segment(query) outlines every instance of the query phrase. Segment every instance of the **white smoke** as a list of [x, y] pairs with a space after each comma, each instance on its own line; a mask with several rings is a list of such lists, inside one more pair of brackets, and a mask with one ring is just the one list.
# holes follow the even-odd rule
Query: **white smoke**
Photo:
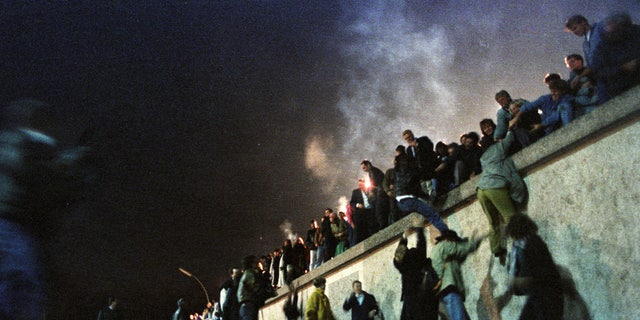
[[292, 241], [294, 244], [297, 238], [297, 234], [293, 232], [292, 227], [292, 223], [287, 219], [285, 219], [285, 220], [279, 227], [282, 232], [283, 232], [285, 239], [288, 239]]
[[[395, 146], [402, 143], [401, 132], [405, 129], [413, 129], [417, 135], [427, 135], [434, 139], [441, 139], [448, 134], [440, 133], [444, 123], [455, 123], [457, 97], [447, 85], [451, 77], [448, 69], [452, 66], [455, 52], [444, 28], [438, 25], [424, 26], [404, 15], [401, 3], [395, 2], [391, 5], [384, 1], [374, 3], [368, 2], [360, 7], [345, 7], [345, 15], [353, 19], [341, 29], [343, 41], [340, 53], [346, 63], [346, 78], [339, 88], [339, 97], [336, 107], [342, 114], [344, 121], [342, 140], [339, 146], [334, 146], [334, 140], [325, 136], [314, 136], [308, 139], [306, 154], [306, 164], [316, 177], [323, 180], [326, 185], [325, 192], [334, 192], [338, 187], [341, 192], [355, 188], [357, 179], [365, 175], [359, 168], [360, 160], [367, 159], [383, 171], [391, 167]], [[344, 155], [337, 160], [326, 155]]]

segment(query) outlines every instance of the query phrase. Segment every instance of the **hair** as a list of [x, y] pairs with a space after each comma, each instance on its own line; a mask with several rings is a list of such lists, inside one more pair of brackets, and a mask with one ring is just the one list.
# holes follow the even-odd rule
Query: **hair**
[[584, 61], [583, 57], [579, 54], [577, 54], [573, 53], [575, 54], [570, 54], [565, 57], [565, 60], [573, 59], [578, 60], [584, 62]]
[[495, 100], [499, 100], [497, 99], [503, 96], [505, 96], [509, 98], [510, 100], [511, 98], [511, 97], [509, 93], [505, 90], [501, 90], [495, 94]]
[[526, 104], [526, 100], [522, 99], [516, 99], [511, 102], [511, 104], [515, 104], [516, 106], [520, 108], [521, 107], [525, 104]]
[[556, 73], [547, 73], [544, 78], [544, 83], [548, 84], [552, 81], [556, 80], [560, 80], [562, 79], [560, 75]]
[[398, 145], [395, 149], [395, 151], [402, 153], [405, 153], [406, 151], [406, 147], [403, 145]]
[[362, 282], [358, 280], [354, 280], [352, 283], [352, 287], [357, 283], [361, 284], [362, 286]]
[[560, 90], [564, 92], [567, 92], [569, 88], [567, 83], [566, 82], [566, 81], [559, 79], [554, 79], [556, 80], [551, 80], [548, 84], [549, 89]]
[[442, 141], [438, 141], [440, 142], [437, 142], [435, 146], [435, 150], [438, 150], [440, 148], [444, 148], [446, 150], [448, 147], [449, 146]]
[[580, 15], [574, 15], [570, 17], [566, 20], [565, 27], [568, 30], [570, 30], [574, 25], [582, 23], [588, 23], [588, 21], [584, 16]]
[[402, 136], [407, 135], [407, 134], [413, 137], [414, 137], [414, 136], [413, 132], [409, 129], [407, 129], [402, 132]]
[[313, 224], [317, 222], [317, 220], [315, 219], [311, 219], [310, 222], [310, 224]]
[[334, 211], [330, 208], [326, 208], [325, 211], [329, 211], [327, 212], [331, 213]]
[[313, 285], [318, 288], [326, 284], [326, 279], [323, 277], [318, 277], [313, 280]]
[[372, 165], [370, 161], [365, 159], [365, 161], [364, 159], [361, 163], [361, 165], [370, 166]]
[[240, 270], [240, 267], [236, 266], [231, 267], [229, 270], [228, 269], [229, 275], [233, 275], [233, 270], [237, 269]]
[[473, 143], [476, 144], [479, 142], [480, 138], [478, 134], [478, 133], [471, 131], [473, 132], [468, 132], [466, 135], [466, 137], [471, 139], [475, 142]]
[[496, 124], [495, 123], [492, 119], [486, 118], [482, 120], [481, 120], [479, 124], [481, 128], [486, 125], [488, 125], [494, 128], [494, 129], [496, 128]]
[[256, 256], [254, 255], [251, 255], [243, 257], [241, 261], [242, 269], [246, 270], [254, 268], [255, 264], [258, 260]]
[[528, 235], [537, 233], [538, 229], [536, 224], [529, 216], [522, 214], [514, 214], [511, 218], [505, 229], [506, 234], [515, 239], [519, 239], [527, 236]]

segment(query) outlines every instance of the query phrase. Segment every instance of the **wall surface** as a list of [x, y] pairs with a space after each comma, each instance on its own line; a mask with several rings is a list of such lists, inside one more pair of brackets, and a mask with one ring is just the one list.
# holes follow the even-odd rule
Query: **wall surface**
[[[563, 277], [565, 290], [565, 319], [640, 319], [640, 274], [635, 270], [640, 263], [640, 172], [640, 86], [580, 118], [512, 157], [527, 183], [530, 198], [525, 212], [538, 223], [540, 236], [546, 242]], [[411, 225], [417, 214], [413, 214], [383, 230], [315, 270], [293, 282], [298, 289], [299, 304], [303, 310], [307, 299], [313, 288], [311, 281], [319, 275], [327, 278], [327, 294], [337, 319], [350, 319], [350, 314], [342, 310], [342, 303], [351, 290], [351, 282], [357, 279], [362, 281], [364, 290], [376, 296], [387, 320], [399, 319], [401, 307], [400, 296], [400, 275], [391, 262], [401, 233]], [[462, 268], [465, 281], [466, 307], [472, 319], [499, 319], [486, 309], [487, 303], [503, 302], [504, 306], [500, 312], [502, 319], [517, 319], [526, 298], [505, 295], [508, 271], [493, 258], [485, 241], [477, 252], [467, 259]], [[484, 233], [489, 228], [484, 213], [475, 198], [475, 179], [452, 191], [440, 208], [449, 226], [463, 236], [470, 236], [474, 229]], [[260, 311], [261, 320], [284, 319], [282, 308], [289, 291], [283, 287], [279, 296], [271, 300]], [[429, 225], [425, 230], [428, 239], [433, 239], [438, 231]]]

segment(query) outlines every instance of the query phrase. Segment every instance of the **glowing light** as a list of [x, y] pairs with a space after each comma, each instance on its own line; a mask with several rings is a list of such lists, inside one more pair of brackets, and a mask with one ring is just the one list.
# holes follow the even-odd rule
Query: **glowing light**
[[372, 183], [370, 179], [368, 178], [370, 177], [366, 177], [364, 178], [365, 182], [365, 188], [367, 191], [371, 189], [372, 185]]

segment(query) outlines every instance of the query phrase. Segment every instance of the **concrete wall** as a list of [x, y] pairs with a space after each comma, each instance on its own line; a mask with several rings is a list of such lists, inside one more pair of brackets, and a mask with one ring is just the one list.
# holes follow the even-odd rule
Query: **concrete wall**
[[[640, 251], [637, 243], [640, 239], [640, 122], [640, 87], [637, 87], [531, 146], [513, 157], [527, 184], [530, 196], [526, 212], [538, 223], [540, 236], [546, 241], [565, 281], [565, 319], [640, 319], [640, 275], [635, 269], [640, 263]], [[362, 280], [364, 290], [376, 296], [387, 320], [399, 319], [401, 307], [400, 296], [400, 273], [393, 267], [392, 259], [400, 234], [411, 225], [414, 214], [394, 224], [294, 282], [298, 289], [299, 303], [302, 310], [312, 289], [311, 280], [320, 275], [327, 277], [327, 293], [337, 319], [350, 319], [350, 314], [341, 310], [342, 302], [350, 292], [351, 282], [356, 279]], [[505, 302], [500, 312], [503, 319], [517, 319], [524, 302], [524, 297], [505, 297], [507, 270], [493, 258], [485, 241], [474, 255], [470, 256], [463, 265], [463, 274], [466, 284], [466, 307], [472, 319], [498, 319], [497, 315], [490, 313], [485, 306], [487, 302]], [[475, 179], [464, 184], [452, 192], [440, 209], [450, 227], [463, 236], [469, 236], [475, 228], [481, 232], [488, 230], [486, 218], [475, 198]], [[279, 296], [269, 301], [260, 313], [261, 319], [283, 319], [282, 306], [289, 290], [281, 288]], [[430, 226], [425, 229], [429, 240], [436, 236], [437, 230]]]

